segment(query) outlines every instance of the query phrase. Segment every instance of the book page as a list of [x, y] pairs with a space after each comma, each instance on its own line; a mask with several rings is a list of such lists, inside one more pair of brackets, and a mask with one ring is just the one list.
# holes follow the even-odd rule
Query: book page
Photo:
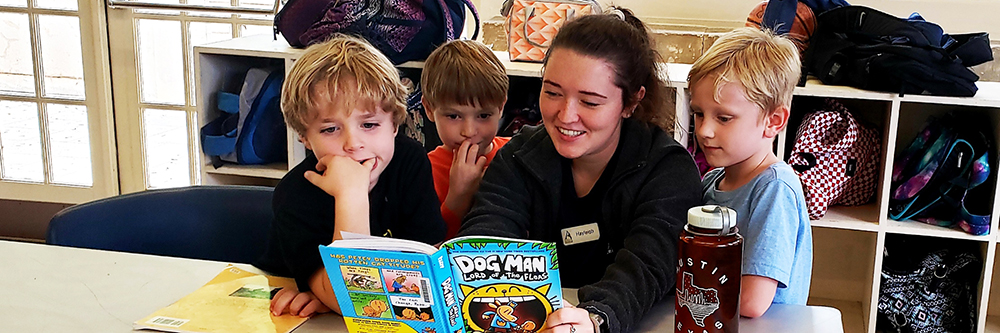
[[172, 332], [203, 332], [224, 333], [233, 332], [286, 333], [299, 326], [308, 319], [288, 314], [276, 317], [271, 315], [269, 308], [271, 291], [279, 287], [291, 287], [295, 282], [288, 278], [272, 277], [255, 274], [230, 265], [205, 285], [174, 303], [134, 323], [134, 329], [151, 329]]
[[[370, 236], [359, 238], [337, 240], [330, 244], [329, 247], [362, 249], [420, 253], [431, 254], [439, 250], [433, 246], [421, 242], [402, 239]], [[346, 237], [343, 233], [341, 237]]]

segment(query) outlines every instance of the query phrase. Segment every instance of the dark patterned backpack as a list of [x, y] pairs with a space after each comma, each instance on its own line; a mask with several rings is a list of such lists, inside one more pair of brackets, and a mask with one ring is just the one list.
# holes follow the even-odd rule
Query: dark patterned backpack
[[796, 134], [796, 140], [788, 162], [801, 180], [810, 219], [817, 220], [824, 216], [829, 206], [834, 204], [851, 205], [866, 204], [873, 194], [877, 184], [878, 157], [880, 153], [880, 138], [877, 130], [863, 125], [855, 119], [845, 107], [835, 100], [827, 99], [824, 108], [806, 115]]
[[936, 243], [917, 238], [905, 240], [887, 238], [877, 305], [877, 328], [886, 332], [929, 333], [962, 332], [976, 332], [976, 291], [982, 265], [973, 248], [957, 243]]
[[478, 36], [480, 21], [474, 5], [468, 0], [290, 0], [274, 18], [275, 31], [281, 33], [291, 46], [302, 47], [321, 42], [338, 33], [358, 36], [364, 38], [385, 54], [395, 64], [413, 60], [423, 60], [438, 46], [446, 41], [458, 38], [465, 25], [466, 6], [470, 9], [477, 24], [472, 39]]

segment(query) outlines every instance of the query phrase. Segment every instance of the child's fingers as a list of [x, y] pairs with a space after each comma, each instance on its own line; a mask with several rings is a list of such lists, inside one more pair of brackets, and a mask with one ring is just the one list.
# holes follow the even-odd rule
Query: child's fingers
[[302, 311], [313, 299], [306, 293], [299, 293], [294, 297], [289, 305], [289, 313], [293, 315], [302, 316]]
[[464, 140], [460, 146], [454, 153], [454, 161], [457, 161], [461, 163], [464, 163], [468, 154], [468, 149], [471, 144], [469, 140]]
[[286, 288], [281, 290], [272, 298], [271, 303], [270, 309], [272, 313], [276, 316], [280, 316], [288, 309], [288, 305], [292, 300], [297, 293]]
[[471, 164], [476, 164], [477, 158], [478, 158], [479, 144], [471, 144], [467, 152], [466, 159], [465, 158], [466, 163]]
[[475, 160], [475, 165], [483, 172], [485, 172], [486, 167], [487, 163], [487, 160], [485, 156], [480, 156]]
[[317, 172], [323, 173], [327, 168], [329, 164], [334, 156], [333, 155], [329, 155], [327, 156], [322, 157], [324, 158], [318, 160], [316, 167]]
[[322, 303], [318, 300], [312, 300], [304, 306], [299, 312], [298, 315], [301, 317], [306, 317], [310, 316], [315, 313], [317, 313], [319, 308]]
[[367, 168], [365, 169], [370, 171], [374, 165], [376, 161], [376, 159], [374, 158], [369, 158], [362, 163], [360, 163], [366, 167]]
[[319, 183], [322, 177], [323, 176], [311, 170], [307, 170], [304, 175], [305, 179], [309, 181], [311, 183], [315, 185]]

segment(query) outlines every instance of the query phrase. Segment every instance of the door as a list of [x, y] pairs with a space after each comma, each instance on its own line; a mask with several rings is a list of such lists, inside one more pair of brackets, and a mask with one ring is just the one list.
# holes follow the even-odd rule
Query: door
[[114, 126], [112, 115], [107, 32], [105, 25], [104, 1], [79, 0], [0, 0], [0, 199], [66, 203], [77, 203], [118, 194], [118, 183]]

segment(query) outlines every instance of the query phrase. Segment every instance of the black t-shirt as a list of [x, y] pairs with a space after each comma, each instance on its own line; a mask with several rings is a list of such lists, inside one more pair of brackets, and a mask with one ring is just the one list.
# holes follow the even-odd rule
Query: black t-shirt
[[[561, 194], [557, 219], [560, 235], [556, 237], [560, 268], [560, 276], [563, 287], [577, 288], [599, 281], [603, 276], [605, 267], [613, 264], [616, 252], [609, 240], [614, 238], [615, 231], [611, 223], [603, 220], [602, 202], [608, 190], [618, 159], [618, 148], [615, 153], [588, 194], [582, 197], [577, 196], [571, 168], [571, 160], [562, 159], [563, 176]], [[580, 242], [579, 238], [572, 245], [566, 245], [566, 238], [574, 235], [567, 235], [566, 229], [589, 224], [597, 222], [600, 238], [591, 241]]]
[[[295, 278], [301, 292], [309, 290], [308, 279], [315, 271], [323, 266], [317, 245], [326, 245], [332, 242], [335, 217], [334, 198], [305, 179], [304, 174], [306, 170], [316, 171], [317, 158], [311, 155], [290, 171], [275, 188], [273, 200], [274, 219], [267, 251], [254, 265], [273, 274]], [[418, 143], [406, 137], [396, 137], [394, 156], [381, 174], [375, 186], [369, 193], [370, 230], [372, 235], [414, 240], [432, 244], [442, 241], [445, 235], [445, 224], [440, 214], [438, 198], [434, 189], [430, 165], [423, 147]]]

